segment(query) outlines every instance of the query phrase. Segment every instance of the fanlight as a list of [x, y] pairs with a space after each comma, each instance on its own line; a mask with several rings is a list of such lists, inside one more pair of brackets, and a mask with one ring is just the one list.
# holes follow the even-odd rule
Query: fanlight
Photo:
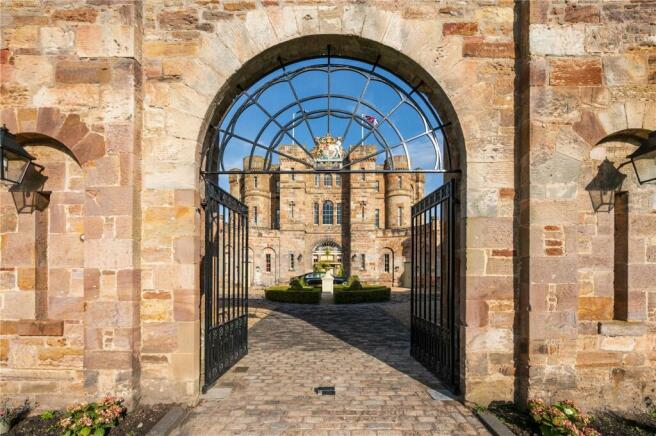
[[[423, 82], [412, 85], [378, 65], [343, 57], [331, 56], [329, 48], [328, 55], [285, 64], [280, 58], [280, 67], [272, 71], [248, 88], [239, 88], [239, 93], [216, 125], [212, 126], [213, 138], [207, 142], [205, 174], [276, 172], [278, 159], [283, 158], [296, 162], [295, 171], [325, 170], [346, 172], [359, 167], [354, 165], [372, 158], [379, 164], [387, 163], [384, 171], [408, 171], [447, 172], [450, 164], [444, 129], [448, 123], [443, 122], [422, 90]], [[286, 146], [296, 146], [300, 153], [291, 153]], [[243, 169], [235, 169], [236, 162], [243, 162]], [[397, 168], [397, 164], [403, 156], [403, 167]]]

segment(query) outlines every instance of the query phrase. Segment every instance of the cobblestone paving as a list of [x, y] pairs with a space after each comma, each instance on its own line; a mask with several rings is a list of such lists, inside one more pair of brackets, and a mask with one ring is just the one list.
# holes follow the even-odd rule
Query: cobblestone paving
[[[217, 388], [233, 388], [228, 397], [222, 400], [202, 400], [176, 434], [306, 434], [311, 435], [334, 434], [488, 434], [472, 413], [457, 401], [437, 401], [430, 398], [426, 391], [428, 387], [442, 389], [441, 383], [408, 355], [409, 334], [406, 328], [377, 305], [361, 305], [339, 306], [328, 304], [313, 306], [289, 304], [279, 304], [249, 331], [249, 354], [218, 381]], [[317, 396], [312, 389], [318, 386], [335, 386], [336, 396]]]

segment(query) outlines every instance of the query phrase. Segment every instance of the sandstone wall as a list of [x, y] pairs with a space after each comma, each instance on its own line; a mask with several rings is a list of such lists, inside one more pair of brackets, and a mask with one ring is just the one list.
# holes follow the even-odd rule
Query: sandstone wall
[[[618, 167], [635, 147], [616, 143], [597, 145], [607, 135], [626, 129], [656, 129], [656, 116], [654, 63], [656, 59], [654, 32], [648, 23], [655, 11], [653, 2], [590, 2], [575, 4], [545, 1], [530, 3], [527, 50], [530, 85], [529, 149], [525, 153], [528, 187], [524, 197], [529, 235], [524, 291], [528, 292], [527, 343], [527, 395], [551, 398], [575, 398], [589, 406], [631, 407], [653, 392], [655, 376], [656, 329], [654, 323], [655, 289], [656, 265], [650, 256], [656, 235], [655, 190], [653, 186], [638, 184], [631, 166], [623, 166], [620, 171], [627, 176], [622, 189], [628, 193], [628, 254], [627, 264], [615, 258], [617, 228], [613, 213], [594, 212], [586, 186], [593, 179], [603, 159], [608, 158]], [[628, 267], [628, 295], [618, 294], [617, 272]], [[622, 315], [613, 310], [620, 297], [628, 302], [628, 314]], [[617, 398], [627, 401], [618, 405]]]
[[[423, 89], [445, 118], [454, 164], [464, 171], [460, 180], [461, 377], [465, 398], [480, 403], [524, 396], [571, 397], [593, 407], [614, 398], [636, 399], [653, 385], [655, 352], [654, 232], [654, 187], [636, 185], [630, 167], [623, 167], [629, 199], [628, 321], [613, 320], [614, 292], [610, 286], [613, 217], [592, 212], [586, 186], [602, 158], [619, 159], [623, 145], [594, 147], [602, 137], [625, 128], [656, 128], [654, 66], [653, 3], [638, 1], [567, 3], [558, 1], [522, 2], [499, 1], [301, 2], [268, 0], [216, 2], [208, 0], [47, 2], [25, 0], [2, 2], [1, 119], [14, 134], [41, 134], [71, 154], [74, 163], [61, 156], [37, 153], [57, 180], [58, 168], [66, 168], [66, 180], [56, 187], [48, 214], [48, 318], [34, 323], [43, 293], [42, 269], [28, 271], [38, 258], [25, 237], [35, 229], [36, 217], [14, 216], [10, 195], [2, 191], [2, 238], [0, 363], [3, 394], [38, 396], [47, 405], [109, 392], [150, 401], [194, 401], [200, 386], [199, 268], [201, 256], [201, 149], [209, 125], [217, 120], [212, 108], [231, 98], [237, 88], [275, 66], [278, 53], [290, 59], [331, 43], [336, 53], [376, 60], [413, 83], [424, 80]], [[384, 241], [384, 236], [358, 242], [364, 251]], [[70, 260], [60, 253], [77, 253]]]
[[139, 396], [140, 322], [140, 201], [141, 180], [142, 78], [141, 65], [142, 27], [142, 4], [129, 1], [75, 3], [26, 1], [2, 2], [0, 14], [2, 19], [0, 62], [0, 119], [23, 142], [31, 142], [31, 149], [49, 178], [44, 189], [52, 191], [50, 206], [42, 213], [16, 215], [11, 195], [3, 187], [0, 195], [2, 218], [0, 253], [1, 284], [0, 295], [0, 389], [4, 396], [37, 398], [43, 407], [60, 406], [81, 399], [106, 394], [122, 395], [130, 401]]

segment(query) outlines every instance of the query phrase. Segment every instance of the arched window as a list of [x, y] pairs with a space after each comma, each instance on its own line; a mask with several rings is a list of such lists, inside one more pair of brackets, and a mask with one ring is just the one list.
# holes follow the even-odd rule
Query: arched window
[[315, 182], [314, 182], [316, 187], [319, 187], [320, 185], [320, 181], [321, 177], [320, 174], [316, 174], [315, 177]]
[[319, 203], [314, 203], [313, 206], [313, 221], [315, 225], [318, 225], [319, 223]]
[[342, 224], [342, 203], [337, 203], [336, 206], [336, 224]]
[[323, 224], [327, 224], [332, 225], [333, 223], [333, 203], [330, 201], [326, 201], [323, 205]]
[[324, 185], [327, 186], [332, 186], [332, 175], [330, 174], [325, 174], [324, 177]]
[[341, 176], [340, 174], [336, 174], [335, 177], [335, 185], [339, 187], [341, 186]]

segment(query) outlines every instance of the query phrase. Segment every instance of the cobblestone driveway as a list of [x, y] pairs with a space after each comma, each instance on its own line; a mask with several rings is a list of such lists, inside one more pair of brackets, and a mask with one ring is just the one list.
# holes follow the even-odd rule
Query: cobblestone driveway
[[[233, 388], [224, 400], [203, 400], [190, 414], [177, 434], [312, 434], [488, 434], [469, 410], [456, 401], [435, 401], [427, 393], [427, 387], [442, 389], [440, 382], [408, 355], [409, 333], [404, 326], [376, 304], [341, 306], [323, 304], [316, 306], [280, 304], [249, 331], [249, 354], [218, 381], [216, 388]], [[336, 386], [336, 396], [317, 396], [312, 389], [318, 386]]]

